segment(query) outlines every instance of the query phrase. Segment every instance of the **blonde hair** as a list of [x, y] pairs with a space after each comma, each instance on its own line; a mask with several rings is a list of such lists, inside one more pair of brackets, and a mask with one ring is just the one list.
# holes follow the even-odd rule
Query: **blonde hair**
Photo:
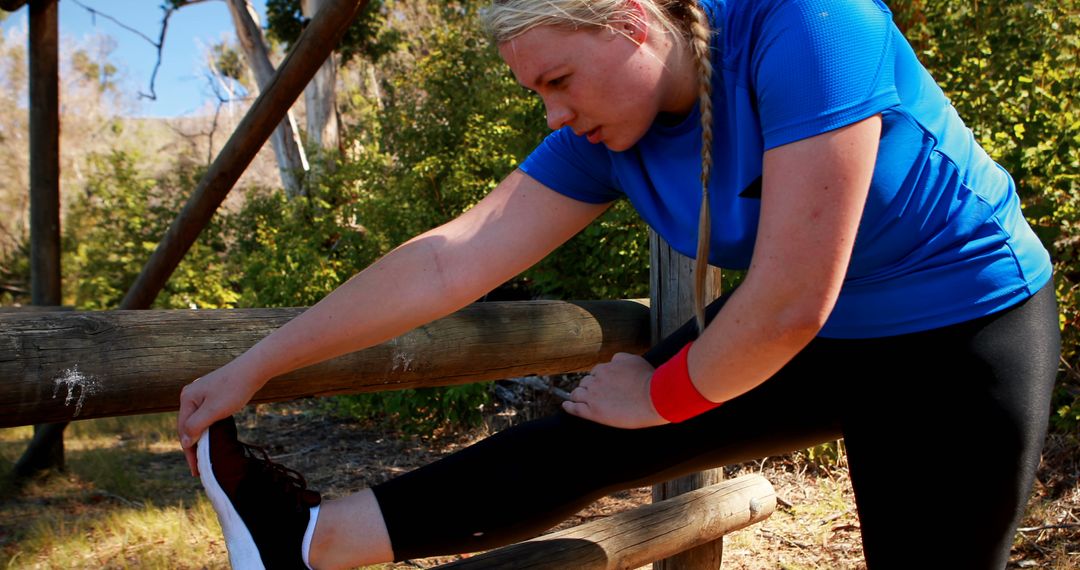
[[[713, 135], [711, 33], [707, 16], [697, 0], [636, 0], [651, 21], [667, 34], [680, 46], [688, 46], [694, 56], [699, 82], [699, 104], [702, 128], [701, 173], [702, 202], [700, 211], [694, 280], [695, 318], [700, 332], [704, 331], [705, 288], [711, 230], [708, 187], [712, 168], [712, 143]], [[484, 11], [483, 18], [489, 33], [497, 44], [509, 41], [535, 27], [544, 25], [567, 29], [614, 28], [618, 24], [628, 22], [640, 23], [641, 18], [627, 0], [496, 0]]]

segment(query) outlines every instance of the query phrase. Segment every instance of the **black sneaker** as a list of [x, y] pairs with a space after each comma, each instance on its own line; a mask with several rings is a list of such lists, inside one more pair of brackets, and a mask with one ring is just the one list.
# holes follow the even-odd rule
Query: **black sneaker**
[[300, 474], [271, 461], [264, 450], [238, 441], [235, 421], [230, 417], [213, 424], [201, 437], [197, 447], [198, 466], [202, 483], [218, 516], [229, 553], [230, 563], [235, 570], [306, 569], [301, 552], [303, 539], [309, 522], [309, 508], [319, 505], [321, 498], [318, 492], [306, 489], [306, 483]]

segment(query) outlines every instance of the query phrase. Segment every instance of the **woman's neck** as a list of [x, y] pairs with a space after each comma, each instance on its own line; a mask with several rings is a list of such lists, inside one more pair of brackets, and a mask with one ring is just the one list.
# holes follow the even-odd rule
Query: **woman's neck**
[[664, 90], [664, 97], [657, 120], [667, 124], [678, 123], [691, 112], [699, 97], [699, 80], [697, 68], [692, 51], [686, 43], [674, 44], [665, 38], [667, 50], [666, 57], [664, 57], [666, 71], [664, 77], [666, 84]]

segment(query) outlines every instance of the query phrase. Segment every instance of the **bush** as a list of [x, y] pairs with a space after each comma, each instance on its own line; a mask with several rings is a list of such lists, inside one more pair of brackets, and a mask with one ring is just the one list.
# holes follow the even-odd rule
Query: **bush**
[[[87, 160], [90, 173], [85, 186], [74, 200], [64, 220], [62, 236], [62, 255], [64, 303], [82, 310], [116, 309], [195, 185], [200, 174], [197, 170], [180, 166], [171, 174], [157, 179], [142, 175], [136, 166], [137, 157], [121, 151], [106, 154], [91, 154]], [[192, 247], [155, 301], [154, 308], [218, 308], [232, 306], [237, 298], [226, 274], [223, 259], [225, 246], [219, 221], [215, 219]]]

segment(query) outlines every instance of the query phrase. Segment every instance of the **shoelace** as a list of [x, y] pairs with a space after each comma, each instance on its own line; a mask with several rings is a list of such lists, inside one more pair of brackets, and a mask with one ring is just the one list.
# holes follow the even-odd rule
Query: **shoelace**
[[317, 493], [307, 489], [307, 483], [302, 474], [273, 461], [263, 447], [249, 444], [242, 442], [238, 442], [242, 447], [246, 456], [257, 464], [269, 477], [271, 482], [280, 490], [295, 501], [295, 506], [298, 510], [311, 507], [313, 501], [317, 503]]

